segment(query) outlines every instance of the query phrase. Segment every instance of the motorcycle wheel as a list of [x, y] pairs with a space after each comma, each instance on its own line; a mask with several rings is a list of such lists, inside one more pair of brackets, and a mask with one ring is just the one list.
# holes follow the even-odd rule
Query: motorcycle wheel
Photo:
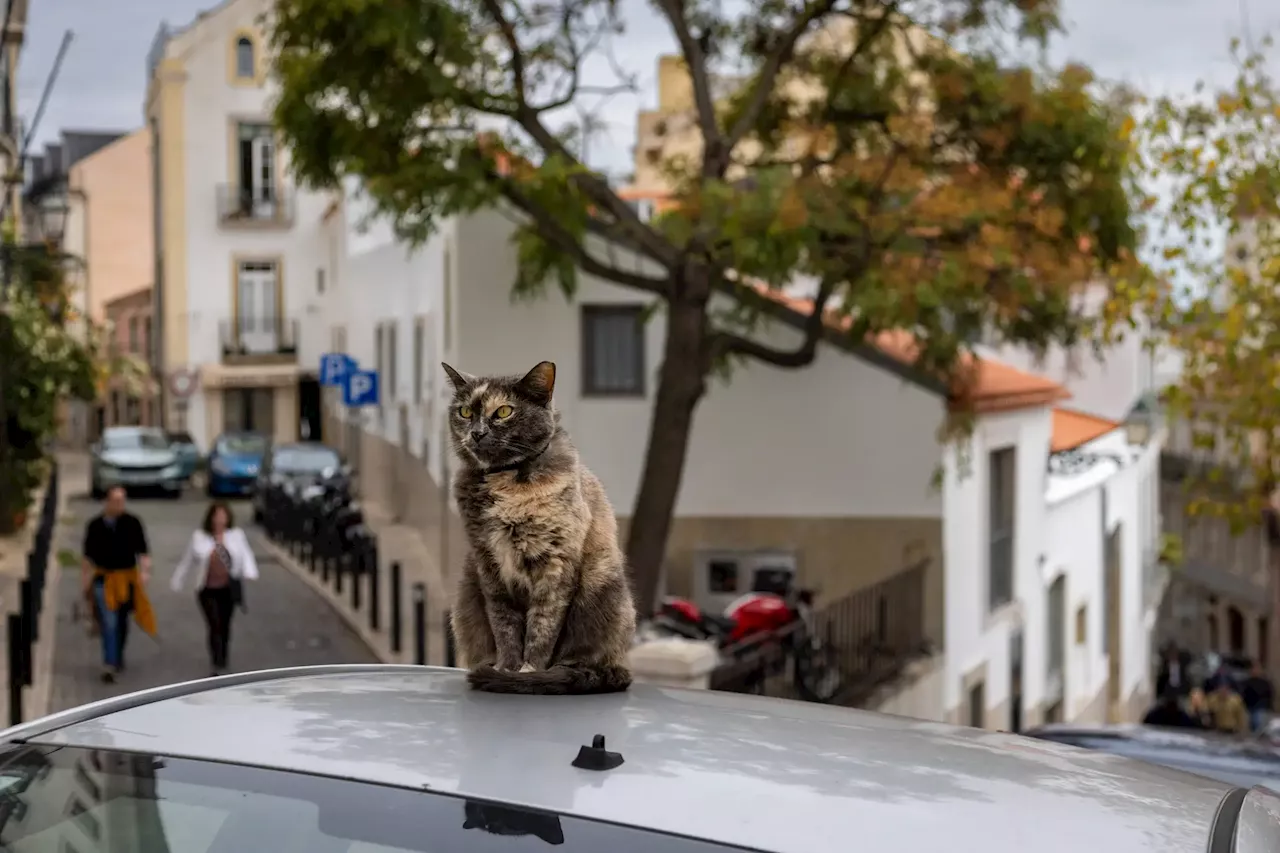
[[829, 704], [835, 701], [843, 687], [844, 679], [835, 657], [834, 650], [825, 644], [814, 646], [807, 643], [797, 649], [794, 660], [794, 685], [800, 698], [805, 701]]

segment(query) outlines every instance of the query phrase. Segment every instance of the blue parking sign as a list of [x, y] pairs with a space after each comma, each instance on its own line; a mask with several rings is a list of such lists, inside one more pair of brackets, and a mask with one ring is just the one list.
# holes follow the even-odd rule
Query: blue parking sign
[[347, 373], [343, 385], [343, 405], [351, 408], [367, 406], [375, 406], [379, 404], [379, 377], [377, 371], [356, 370]]
[[344, 385], [346, 376], [357, 369], [357, 365], [354, 359], [342, 353], [329, 353], [323, 355], [320, 360], [319, 381], [322, 386], [339, 386]]

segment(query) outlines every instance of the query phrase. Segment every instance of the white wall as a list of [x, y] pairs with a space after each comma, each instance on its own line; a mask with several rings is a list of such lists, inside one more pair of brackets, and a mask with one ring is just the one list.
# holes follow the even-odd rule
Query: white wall
[[[983, 349], [1002, 361], [1023, 370], [1045, 376], [1065, 386], [1073, 396], [1063, 404], [1069, 408], [1116, 421], [1123, 420], [1136, 401], [1155, 386], [1158, 358], [1143, 345], [1149, 335], [1147, 322], [1143, 319], [1135, 330], [1125, 330], [1122, 340], [1103, 351], [1101, 360], [1087, 343], [1069, 351], [1060, 346], [1052, 346], [1040, 360], [1024, 347], [1005, 344]], [[1088, 313], [1098, 310], [1106, 296], [1106, 289], [1096, 285], [1085, 290], [1079, 301], [1079, 310]]]
[[[938, 517], [942, 497], [930, 487], [939, 456], [935, 434], [943, 416], [942, 399], [832, 347], [821, 347], [815, 364], [796, 372], [755, 363], [736, 369], [728, 385], [715, 380], [697, 412], [677, 513], [683, 516], [768, 515], [839, 517]], [[657, 313], [647, 328], [646, 353], [651, 380], [645, 398], [605, 400], [580, 397], [580, 313], [552, 286], [543, 299], [513, 302], [509, 294], [516, 266], [508, 219], [495, 212], [467, 218], [458, 227], [457, 339], [461, 347], [455, 367], [471, 373], [520, 374], [545, 358], [557, 362], [557, 404], [586, 462], [602, 480], [617, 511], [628, 515], [637, 491], [650, 422], [653, 390], [664, 341], [663, 316]], [[642, 293], [581, 275], [576, 300], [580, 303], [644, 303]], [[785, 347], [799, 339], [792, 330], [777, 328], [769, 338]]]
[[[261, 88], [232, 86], [228, 81], [229, 44], [236, 30], [251, 28], [269, 4], [261, 0], [241, 0], [215, 11], [172, 40], [167, 51], [185, 60], [187, 76], [184, 92], [185, 196], [187, 243], [187, 322], [190, 367], [221, 359], [221, 325], [231, 322], [235, 259], [281, 259], [284, 278], [282, 317], [298, 323], [300, 363], [312, 371], [329, 341], [324, 329], [316, 321], [321, 318], [316, 271], [325, 264], [327, 252], [321, 218], [328, 200], [324, 196], [289, 186], [288, 155], [283, 156], [280, 177], [293, 199], [293, 224], [288, 228], [236, 229], [222, 227], [218, 219], [218, 187], [238, 181], [231, 171], [234, 121], [269, 121], [276, 85], [271, 81]], [[193, 397], [187, 422], [198, 443], [205, 447], [213, 436], [201, 435], [205, 427], [202, 394]]]
[[[1039, 588], [1039, 562], [1046, 543], [1044, 493], [1052, 414], [1045, 407], [979, 417], [971, 441], [946, 455], [944, 542], [947, 562], [944, 587], [945, 629], [948, 669], [943, 699], [949, 709], [968, 702], [961, 689], [964, 675], [986, 662], [985, 698], [989, 709], [1007, 702], [1010, 696], [1010, 640], [1021, 625], [1024, 629], [1024, 705], [1033, 697], [1027, 696], [1028, 673], [1044, 671], [1046, 649], [1035, 629], [1044, 619], [1045, 603], [1040, 596], [1025, 596], [1025, 590]], [[1005, 447], [1016, 447], [1017, 509], [1015, 519], [1014, 570], [1014, 602], [991, 613], [988, 604], [989, 452]]]

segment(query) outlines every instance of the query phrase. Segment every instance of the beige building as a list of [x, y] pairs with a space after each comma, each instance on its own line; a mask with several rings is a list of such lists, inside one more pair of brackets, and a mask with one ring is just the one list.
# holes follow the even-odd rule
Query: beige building
[[100, 324], [106, 317], [106, 305], [119, 297], [149, 287], [153, 276], [152, 201], [150, 166], [150, 132], [144, 128], [121, 137], [71, 166], [68, 177], [67, 241], [76, 240], [84, 263], [85, 308], [90, 317]]

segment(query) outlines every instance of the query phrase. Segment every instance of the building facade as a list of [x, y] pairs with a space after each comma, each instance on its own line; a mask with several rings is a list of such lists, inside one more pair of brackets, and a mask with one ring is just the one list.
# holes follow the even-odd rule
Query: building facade
[[[326, 256], [319, 225], [326, 201], [322, 196], [296, 190], [288, 181], [288, 160], [271, 125], [272, 82], [267, 72], [266, 40], [259, 23], [271, 5], [265, 0], [227, 0], [181, 29], [160, 28], [148, 60], [149, 79], [145, 109], [152, 140], [155, 308], [155, 372], [163, 381], [161, 416], [167, 428], [187, 430], [204, 447], [223, 430], [252, 429], [285, 440], [320, 433], [319, 392], [313, 375], [325, 337], [311, 318], [324, 283], [317, 259]], [[172, 393], [173, 378], [182, 372], [197, 380], [188, 399]]]
[[[151, 351], [153, 334], [153, 295], [149, 286], [116, 297], [104, 305], [104, 320], [110, 333], [109, 346], [112, 357], [126, 356], [141, 364], [146, 364], [147, 354]], [[137, 382], [121, 376], [109, 379], [103, 394], [96, 405], [94, 416], [95, 438], [101, 435], [102, 430], [112, 426], [159, 425], [160, 414], [154, 381]]]

